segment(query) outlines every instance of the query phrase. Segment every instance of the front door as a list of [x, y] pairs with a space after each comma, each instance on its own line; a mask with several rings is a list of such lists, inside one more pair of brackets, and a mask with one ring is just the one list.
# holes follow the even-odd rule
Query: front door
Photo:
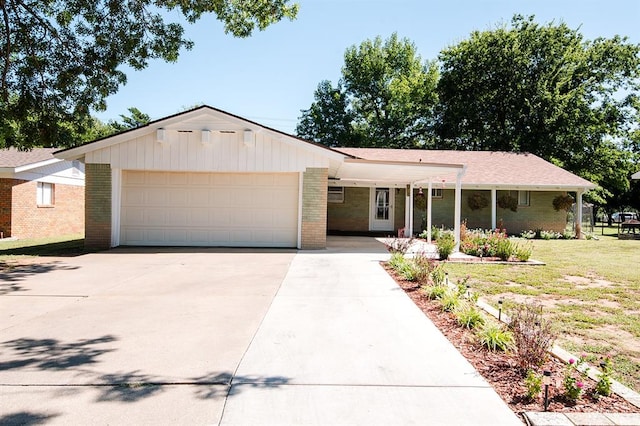
[[370, 197], [370, 230], [375, 231], [394, 231], [394, 193], [393, 189], [387, 188], [371, 188]]

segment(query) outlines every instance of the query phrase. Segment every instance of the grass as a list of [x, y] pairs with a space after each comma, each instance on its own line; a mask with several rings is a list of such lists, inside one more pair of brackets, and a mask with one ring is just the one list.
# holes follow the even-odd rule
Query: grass
[[43, 256], [73, 256], [85, 253], [83, 234], [70, 235], [55, 237], [36, 239], [12, 240], [0, 240], [0, 266], [17, 261], [21, 258]]
[[506, 312], [518, 303], [538, 303], [544, 307], [544, 315], [551, 320], [559, 334], [559, 344], [578, 355], [584, 353], [594, 361], [608, 353], [613, 356], [613, 377], [640, 392], [640, 269], [640, 240], [619, 240], [614, 236], [617, 228], [606, 228], [604, 237], [599, 227], [593, 232], [600, 240], [534, 240], [532, 258], [545, 262], [546, 266], [471, 264], [447, 264], [446, 269], [452, 279], [457, 280], [469, 275], [471, 284], [475, 292], [496, 307], [499, 299], [503, 299]]

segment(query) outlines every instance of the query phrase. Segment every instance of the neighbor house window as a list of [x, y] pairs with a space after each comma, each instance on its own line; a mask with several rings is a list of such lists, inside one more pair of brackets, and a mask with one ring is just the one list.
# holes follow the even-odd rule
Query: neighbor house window
[[440, 188], [432, 188], [432, 198], [441, 199], [443, 198], [443, 190]]
[[333, 203], [344, 203], [344, 187], [329, 187], [328, 190], [328, 202]]
[[529, 206], [530, 204], [530, 192], [528, 191], [518, 191], [518, 205], [521, 206]]
[[50, 183], [38, 182], [37, 185], [37, 205], [42, 206], [49, 206], [54, 204], [54, 184]]

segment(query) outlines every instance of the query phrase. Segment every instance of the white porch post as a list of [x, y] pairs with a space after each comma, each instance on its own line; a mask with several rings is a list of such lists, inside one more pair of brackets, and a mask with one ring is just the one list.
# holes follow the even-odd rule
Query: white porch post
[[581, 229], [583, 217], [582, 212], [582, 195], [583, 195], [582, 191], [577, 191], [576, 203], [575, 226], [576, 239], [581, 239], [582, 235]]
[[[409, 212], [409, 218], [408, 225], [409, 237], [413, 236], [414, 214], [414, 208], [413, 210], [414, 202], [414, 194], [413, 196], [414, 185], [412, 182], [409, 186], [408, 208]], [[405, 231], [405, 237], [406, 235], [406, 229]]]
[[461, 214], [461, 183], [462, 173], [458, 171], [456, 178], [455, 192], [454, 215], [454, 225], [455, 247], [455, 251], [458, 252], [460, 244]]
[[495, 230], [497, 226], [497, 213], [496, 215], [497, 207], [497, 196], [496, 194], [497, 192], [495, 188], [491, 188], [491, 230]]
[[427, 242], [430, 243], [432, 242], [432, 233], [431, 235], [432, 227], [432, 182], [430, 178], [428, 182], [427, 197], [427, 208], [425, 213], [426, 215], [427, 238]]

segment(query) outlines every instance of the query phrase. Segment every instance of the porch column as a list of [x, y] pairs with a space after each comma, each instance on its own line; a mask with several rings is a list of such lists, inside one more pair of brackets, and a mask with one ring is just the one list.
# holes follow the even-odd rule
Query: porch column
[[427, 209], [425, 213], [426, 215], [427, 238], [427, 242], [430, 243], [432, 242], [432, 233], [431, 235], [432, 229], [432, 183], [431, 178], [428, 183], [427, 196]]
[[414, 199], [413, 192], [414, 186], [412, 182], [409, 186], [407, 199], [408, 201], [408, 223], [405, 229], [405, 238], [407, 235], [407, 231], [408, 229], [410, 239], [413, 235], [414, 211], [413, 212]]
[[497, 192], [495, 188], [491, 188], [491, 230], [495, 230], [497, 226], [497, 216], [496, 212], [497, 208], [497, 196], [496, 194]]
[[582, 235], [581, 229], [583, 217], [582, 212], [582, 195], [583, 195], [582, 191], [577, 191], [576, 203], [575, 222], [575, 229], [576, 239], [581, 239]]
[[454, 224], [455, 248], [455, 252], [459, 252], [460, 240], [461, 216], [461, 183], [462, 173], [458, 171], [456, 178], [455, 192], [454, 215]]

